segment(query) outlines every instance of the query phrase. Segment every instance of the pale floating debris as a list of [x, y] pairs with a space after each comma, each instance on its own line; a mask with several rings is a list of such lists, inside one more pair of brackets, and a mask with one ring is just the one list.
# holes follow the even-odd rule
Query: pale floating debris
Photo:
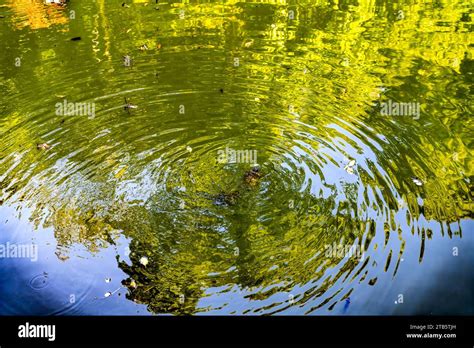
[[144, 256], [145, 257], [141, 257], [139, 261], [140, 263], [141, 264], [145, 266], [147, 266], [147, 265], [149, 262], [148, 258]]
[[50, 145], [46, 143], [41, 143], [43, 144], [37, 144], [37, 149], [40, 150], [47, 150], [51, 148], [51, 146]]
[[256, 97], [255, 96], [255, 101], [258, 102], [260, 101], [260, 98]]
[[193, 151], [192, 147], [188, 146], [187, 145], [186, 150], [191, 153]]
[[127, 55], [126, 55], [122, 57], [123, 61], [123, 65], [127, 67], [130, 67], [132, 63], [132, 59], [131, 56]]
[[105, 278], [105, 282], [108, 283], [110, 283], [112, 279], [110, 278]]
[[110, 292], [106, 292], [104, 295], [105, 298], [109, 297], [113, 294]]
[[415, 185], [419, 186], [423, 186], [423, 181], [420, 179], [416, 177], [412, 177], [412, 181], [416, 184]]
[[67, 0], [45, 0], [45, 3], [48, 4], [54, 4], [58, 5], [63, 6], [66, 4]]
[[135, 281], [133, 279], [130, 283], [130, 287], [135, 288], [137, 287], [137, 285]]
[[131, 104], [127, 98], [125, 96], [124, 101], [125, 101], [124, 110], [126, 110], [129, 114], [131, 109], [138, 109], [138, 106]]
[[254, 40], [250, 40], [244, 43], [244, 47], [248, 48], [252, 46], [254, 42]]
[[345, 67], [349, 67], [350, 63], [349, 64], [349, 59], [345, 57], [345, 58], [342, 59], [340, 63], [341, 66]]
[[349, 162], [344, 168], [345, 171], [350, 174], [354, 174], [354, 166], [356, 165], [356, 161], [354, 160], [350, 160]]

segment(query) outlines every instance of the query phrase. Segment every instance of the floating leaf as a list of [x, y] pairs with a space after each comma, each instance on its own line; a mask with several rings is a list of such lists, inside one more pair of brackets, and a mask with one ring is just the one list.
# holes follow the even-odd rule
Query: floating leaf
[[354, 174], [354, 169], [353, 167], [355, 166], [356, 162], [355, 160], [350, 160], [349, 162], [344, 168], [345, 171], [350, 174]]
[[250, 40], [244, 43], [244, 47], [248, 48], [252, 46], [254, 42], [254, 40]]
[[46, 143], [41, 143], [43, 144], [37, 144], [37, 149], [40, 150], [47, 150], [51, 148], [51, 146], [50, 145]]

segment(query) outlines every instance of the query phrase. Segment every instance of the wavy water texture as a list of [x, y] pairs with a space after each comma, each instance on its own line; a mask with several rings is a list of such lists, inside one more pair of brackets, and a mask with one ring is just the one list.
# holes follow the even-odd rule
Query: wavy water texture
[[[276, 1], [257, 2], [215, 1], [167, 2], [129, 1], [127, 6], [101, 0], [93, 2], [70, 2], [65, 8], [36, 2], [6, 1], [2, 6], [4, 26], [0, 31], [2, 57], [0, 119], [0, 204], [11, 216], [1, 229], [5, 239], [13, 220], [25, 218], [37, 233], [49, 234], [48, 242], [61, 265], [80, 260], [71, 279], [80, 284], [75, 303], [66, 305], [70, 293], [59, 270], [49, 279], [39, 268], [13, 289], [25, 296], [48, 289], [65, 301], [56, 304], [48, 294], [48, 306], [35, 310], [41, 314], [91, 314], [104, 276], [87, 272], [101, 265], [94, 257], [109, 248], [121, 278], [115, 286], [150, 313], [271, 314], [296, 314], [341, 313], [355, 306], [357, 315], [375, 312], [363, 304], [375, 293], [388, 300], [375, 313], [392, 313], [399, 285], [410, 270], [422, 266], [434, 251], [428, 245], [444, 245], [446, 255], [451, 253], [452, 240], [461, 245], [472, 217], [472, 108], [468, 98], [472, 90], [472, 11], [467, 1], [434, 2]], [[56, 112], [65, 102], [93, 104], [94, 113], [67, 115]], [[388, 103], [416, 103], [410, 115], [385, 115], [382, 108]], [[30, 313], [30, 309], [7, 302], [0, 313]], [[237, 163], [223, 162], [220, 154], [241, 151]], [[244, 174], [258, 164], [260, 176], [249, 184]]]

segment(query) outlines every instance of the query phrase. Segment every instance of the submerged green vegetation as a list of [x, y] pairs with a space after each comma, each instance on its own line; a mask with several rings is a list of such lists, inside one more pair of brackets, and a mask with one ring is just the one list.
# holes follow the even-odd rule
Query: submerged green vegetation
[[[116, 250], [116, 266], [126, 274], [121, 282], [126, 298], [145, 305], [150, 313], [194, 314], [207, 312], [219, 314], [317, 313], [342, 307], [350, 297], [357, 314], [373, 313], [368, 304], [373, 290], [380, 298], [380, 313], [391, 314], [394, 300], [410, 281], [409, 270], [437, 264], [433, 258], [424, 261], [431, 242], [446, 246], [437, 257], [446, 260], [453, 257], [453, 248], [472, 248], [473, 217], [472, 178], [474, 173], [472, 99], [472, 6], [465, 0], [433, 1], [155, 1], [69, 1], [65, 6], [45, 5], [42, 1], [6, 0], [1, 3], [0, 138], [0, 209], [13, 208], [15, 219], [26, 218], [38, 233], [52, 229], [58, 262], [72, 262], [77, 244], [86, 247], [90, 258], [108, 248]], [[345, 251], [354, 246], [364, 254], [326, 253], [329, 247]], [[473, 312], [474, 298], [467, 298], [466, 310]], [[461, 260], [455, 267], [468, 270], [470, 266]], [[235, 149], [235, 157], [219, 155]]]

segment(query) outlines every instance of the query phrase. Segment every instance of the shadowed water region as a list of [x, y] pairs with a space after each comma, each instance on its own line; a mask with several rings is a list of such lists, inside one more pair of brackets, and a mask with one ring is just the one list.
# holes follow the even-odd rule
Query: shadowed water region
[[201, 314], [300, 314], [325, 315], [474, 314], [474, 235], [472, 189], [473, 167], [472, 71], [472, 6], [469, 1], [212, 1], [68, 1], [64, 6], [45, 4], [39, 0], [0, 0], [0, 315]]

